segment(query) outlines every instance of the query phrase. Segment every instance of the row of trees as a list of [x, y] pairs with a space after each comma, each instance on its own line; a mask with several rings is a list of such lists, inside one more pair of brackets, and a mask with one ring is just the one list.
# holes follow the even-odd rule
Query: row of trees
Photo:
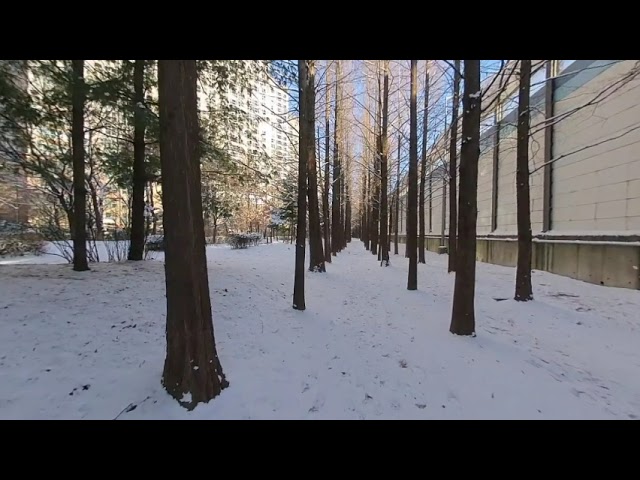
[[[478, 162], [480, 155], [480, 131], [483, 93], [479, 60], [455, 61], [450, 66], [452, 80], [450, 124], [435, 134], [448, 137], [448, 171], [449, 211], [448, 270], [456, 274], [450, 332], [461, 335], [475, 335], [475, 313], [474, 308]], [[389, 89], [388, 84], [389, 61], [380, 61], [378, 65], [378, 102], [374, 123], [375, 150], [373, 154], [373, 169], [363, 168], [362, 184], [361, 237], [366, 249], [376, 254], [383, 265], [388, 265], [392, 232], [395, 228], [396, 248], [397, 253], [401, 168], [400, 137], [396, 162], [396, 184], [390, 189], [387, 176], [389, 171], [387, 139]], [[417, 290], [418, 263], [425, 263], [425, 210], [427, 171], [431, 182], [434, 168], [435, 142], [429, 147], [430, 128], [429, 119], [434, 110], [430, 105], [431, 69], [427, 61], [424, 69], [422, 131], [419, 131], [418, 98], [418, 60], [412, 60], [410, 64], [409, 97], [409, 146], [406, 203], [406, 255], [409, 260], [407, 290]], [[515, 299], [524, 301], [532, 299], [531, 276], [531, 232], [529, 208], [529, 106], [528, 101], [531, 70], [531, 61], [521, 61], [517, 156], [518, 160], [517, 188], [518, 204], [519, 252]], [[393, 200], [396, 214], [395, 224], [387, 215], [390, 194]], [[460, 88], [463, 84], [461, 128], [459, 124]], [[418, 153], [419, 132], [422, 138], [420, 163]], [[498, 89], [503, 89], [507, 82], [503, 79]], [[457, 134], [460, 129], [461, 142]]]
[[[323, 69], [322, 82], [316, 82], [316, 76], [319, 62], [315, 60], [299, 60], [297, 66], [299, 121], [299, 157], [298, 161], [296, 246], [293, 309], [306, 310], [304, 283], [307, 230], [309, 249], [309, 272], [326, 272], [326, 264], [347, 246], [352, 236], [351, 169], [351, 157], [345, 125], [346, 113], [342, 65], [341, 61], [326, 62]], [[321, 117], [324, 112], [324, 166], [317, 160], [322, 152], [319, 126], [316, 140], [316, 119]], [[324, 98], [324, 109], [318, 109], [316, 100], [318, 91], [322, 91]], [[333, 130], [331, 123], [331, 112], [333, 108]]]
[[[423, 91], [422, 132], [418, 109], [419, 75], [419, 61], [411, 60], [408, 84], [397, 87], [409, 92], [409, 114], [408, 161], [402, 158], [400, 145], [404, 138], [401, 119], [395, 119], [399, 130], [395, 185], [388, 182], [388, 176], [395, 170], [388, 160], [389, 153], [387, 132], [389, 92], [388, 83], [389, 61], [377, 61], [373, 91], [377, 98], [372, 136], [368, 127], [371, 108], [365, 109], [364, 157], [361, 180], [360, 236], [365, 248], [376, 254], [383, 265], [388, 265], [388, 253], [391, 248], [391, 234], [394, 230], [397, 253], [400, 192], [406, 188], [406, 255], [409, 260], [407, 290], [417, 290], [417, 264], [425, 262], [425, 210], [427, 178], [430, 192], [434, 178], [442, 177], [449, 205], [448, 272], [456, 272], [450, 332], [461, 335], [475, 335], [475, 268], [476, 260], [478, 164], [481, 152], [480, 137], [483, 122], [499, 120], [493, 112], [497, 104], [516, 93], [517, 108], [516, 133], [516, 183], [518, 250], [514, 298], [517, 302], [533, 300], [531, 276], [532, 246], [530, 186], [530, 138], [536, 133], [584, 109], [598, 104], [638, 76], [638, 65], [602, 91], [560, 116], [549, 116], [532, 127], [530, 99], [533, 60], [499, 61], [499, 67], [483, 82], [480, 60], [425, 61]], [[431, 94], [434, 87], [433, 72], [449, 71], [449, 84], [439, 96]], [[547, 79], [551, 68], [545, 64], [538, 64], [537, 69], [546, 69]], [[437, 120], [444, 110], [445, 128]], [[421, 136], [421, 158], [418, 157], [418, 141]], [[601, 142], [581, 147], [578, 151], [601, 144]], [[371, 137], [375, 138], [375, 147], [371, 148]], [[409, 171], [402, 177], [401, 168]], [[388, 202], [396, 203], [388, 210]], [[395, 222], [388, 213], [395, 213]], [[443, 213], [447, 207], [443, 198]], [[441, 103], [445, 96], [444, 109]]]

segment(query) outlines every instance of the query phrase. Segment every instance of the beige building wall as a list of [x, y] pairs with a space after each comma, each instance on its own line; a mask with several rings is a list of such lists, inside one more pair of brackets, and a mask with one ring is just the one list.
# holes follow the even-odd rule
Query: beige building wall
[[496, 233], [512, 233], [517, 231], [517, 218], [515, 188], [516, 154], [516, 128], [510, 125], [501, 128], [498, 161], [498, 191], [497, 214], [497, 224]]
[[531, 225], [533, 235], [542, 232], [543, 228], [544, 186], [544, 170], [542, 167], [544, 163], [545, 134], [544, 129], [544, 115], [541, 110], [544, 108], [544, 103], [533, 108], [530, 124], [531, 126], [531, 135], [529, 139], [529, 160], [530, 182]]
[[[538, 90], [532, 103], [531, 136], [529, 141], [531, 218], [533, 234], [640, 234], [640, 75], [636, 75], [636, 60], [620, 61], [601, 60], [585, 67], [574, 67], [573, 72], [559, 74], [555, 93], [552, 160], [551, 205], [551, 230], [543, 233], [545, 140], [544, 97], [537, 79]], [[502, 127], [499, 149], [498, 170], [497, 227], [492, 233], [492, 213], [494, 140], [482, 139], [478, 179], [478, 234], [513, 235], [517, 234], [516, 171], [516, 130], [513, 122]], [[441, 235], [442, 186], [440, 181], [434, 181], [430, 232], [428, 202], [425, 211], [427, 234]], [[401, 215], [406, 216], [406, 200]], [[445, 228], [448, 234], [448, 208]], [[403, 224], [400, 234], [406, 230]]]
[[481, 155], [479, 160], [478, 173], [478, 205], [477, 230], [479, 234], [487, 234], [491, 232], [492, 222], [492, 202], [493, 170], [493, 147], [494, 143], [492, 138], [491, 141], [481, 142]]
[[[640, 77], [636, 76], [637, 60], [627, 60], [611, 66], [583, 85], [575, 86], [569, 83], [557, 90], [556, 116], [569, 115], [555, 126], [553, 150], [553, 158], [567, 156], [553, 163], [552, 204], [552, 231], [557, 232], [596, 233], [640, 233]], [[569, 155], [580, 148], [585, 150]], [[609, 64], [613, 61], [598, 61]]]

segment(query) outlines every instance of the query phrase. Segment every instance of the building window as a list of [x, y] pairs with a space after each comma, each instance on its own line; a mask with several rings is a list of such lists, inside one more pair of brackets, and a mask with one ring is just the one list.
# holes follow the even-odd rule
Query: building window
[[506, 117], [513, 111], [517, 109], [518, 105], [518, 96], [519, 92], [516, 88], [502, 103], [502, 118]]
[[544, 87], [546, 82], [546, 62], [543, 62], [539, 67], [532, 75], [530, 81], [530, 96], [532, 96], [538, 91]]
[[561, 73], [572, 64], [577, 60], [559, 60], [558, 63], [558, 69], [559, 73]]
[[493, 115], [490, 115], [480, 122], [480, 136], [482, 137], [483, 134], [495, 124], [495, 119]]

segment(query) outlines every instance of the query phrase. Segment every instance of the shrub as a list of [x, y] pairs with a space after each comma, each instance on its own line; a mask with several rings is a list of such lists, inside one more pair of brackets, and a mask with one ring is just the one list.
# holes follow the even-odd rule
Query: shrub
[[262, 234], [254, 232], [255, 233], [241, 234], [229, 235], [227, 238], [227, 242], [232, 248], [237, 249], [241, 249], [246, 248], [251, 245], [257, 246], [262, 238]]

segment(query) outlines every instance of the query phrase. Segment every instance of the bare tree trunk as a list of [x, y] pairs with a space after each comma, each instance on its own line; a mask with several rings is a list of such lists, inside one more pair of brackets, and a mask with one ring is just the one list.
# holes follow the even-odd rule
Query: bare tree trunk
[[531, 275], [532, 253], [532, 239], [530, 206], [529, 163], [530, 95], [531, 60], [520, 60], [520, 83], [518, 111], [516, 173], [517, 212], [518, 234], [518, 256], [516, 276], [515, 301], [528, 301], [533, 299]]
[[324, 177], [323, 200], [323, 215], [325, 227], [324, 232], [324, 250], [325, 262], [331, 263], [331, 223], [329, 203], [330, 175], [330, 141], [329, 102], [329, 84], [327, 80], [326, 89], [325, 126], [325, 154]]
[[93, 182], [90, 178], [86, 180], [89, 187], [89, 191], [91, 199], [91, 202], [94, 214], [95, 226], [95, 240], [100, 241], [104, 239], [104, 230], [102, 214], [102, 210], [100, 206], [100, 202], [99, 197], [97, 190]]
[[307, 164], [308, 190], [307, 188], [309, 216], [309, 235], [310, 257], [309, 271], [316, 272], [325, 272], [322, 231], [320, 224], [320, 215], [318, 199], [317, 168], [315, 150], [316, 145], [315, 136], [315, 60], [298, 60], [298, 67], [300, 86], [300, 137], [301, 147], [300, 152]]
[[457, 208], [457, 133], [459, 104], [460, 76], [460, 60], [455, 60], [454, 69], [454, 83], [452, 115], [450, 131], [450, 146], [449, 151], [450, 155], [449, 166], [449, 226], [448, 249], [448, 272], [456, 271], [457, 249], [457, 221], [458, 217]]
[[345, 229], [344, 233], [345, 239], [345, 249], [347, 244], [351, 242], [352, 230], [352, 210], [351, 212], [352, 206], [350, 192], [351, 170], [352, 161], [349, 157], [346, 170], [343, 176], [343, 181], [345, 188]]
[[395, 217], [394, 214], [394, 203], [393, 196], [390, 203], [389, 211], [389, 215], [388, 236], [388, 244], [387, 249], [390, 254], [391, 248], [391, 244], [393, 236], [393, 230]]
[[399, 233], [399, 221], [400, 217], [399, 213], [400, 195], [400, 165], [401, 143], [401, 137], [402, 136], [398, 135], [398, 151], [397, 155], [396, 176], [395, 206], [395, 227], [394, 250], [394, 255], [398, 255]]
[[[367, 215], [368, 223], [367, 227], [368, 233], [368, 250], [373, 254], [374, 232], [374, 224], [373, 220], [374, 216], [374, 188], [372, 182], [372, 174], [371, 169], [373, 165], [369, 165], [369, 168], [367, 172], [368, 197], [367, 202]], [[371, 158], [370, 162], [371, 163], [375, 160]]]
[[341, 232], [341, 239], [339, 251], [342, 251], [346, 246], [346, 191], [345, 186], [346, 168], [349, 157], [349, 146], [345, 143], [346, 148], [345, 151], [345, 155], [343, 156], [343, 160], [340, 165], [340, 200], [341, 198], [340, 207], [340, 224], [342, 229]]
[[333, 167], [332, 204], [332, 225], [331, 229], [332, 233], [331, 239], [332, 247], [332, 253], [335, 257], [340, 250], [342, 227], [340, 220], [340, 209], [341, 205], [340, 190], [340, 179], [341, 175], [340, 164], [340, 156], [341, 150], [340, 139], [341, 95], [340, 81], [341, 71], [341, 63], [339, 59], [336, 63], [336, 78], [335, 101], [334, 138]]
[[198, 117], [196, 88], [197, 76], [195, 60], [158, 60], [158, 88], [160, 112], [160, 152], [162, 177], [171, 180], [163, 183], [163, 198], [165, 245], [165, 264], [167, 311], [167, 354], [164, 366], [163, 383], [168, 392], [189, 410], [216, 397], [228, 384], [221, 367], [215, 345], [206, 259], [204, 225], [202, 207]]
[[380, 75], [378, 70], [378, 77], [377, 102], [374, 127], [375, 135], [374, 170], [373, 180], [374, 184], [373, 189], [372, 218], [372, 236], [371, 253], [381, 258], [378, 251], [380, 235], [379, 231], [380, 217], [380, 195], [381, 191], [380, 186], [381, 175], [380, 162], [381, 140], [380, 136], [381, 132], [381, 119], [382, 103], [380, 81]]
[[380, 231], [381, 264], [389, 266], [388, 216], [388, 157], [387, 144], [388, 140], [387, 136], [388, 120], [389, 82], [388, 72], [389, 68], [389, 61], [383, 61], [383, 81], [382, 104], [382, 121], [380, 139], [380, 152], [381, 192]]
[[362, 214], [361, 219], [360, 235], [363, 242], [366, 250], [370, 249], [369, 248], [369, 241], [368, 222], [367, 211], [368, 213], [367, 180], [367, 173], [368, 167], [364, 163], [362, 174], [362, 187], [361, 210]]
[[72, 101], [72, 148], [73, 170], [74, 203], [73, 258], [73, 271], [85, 271], [89, 270], [87, 258], [86, 213], [85, 153], [84, 142], [84, 113], [86, 94], [86, 90], [84, 78], [84, 60], [72, 60], [73, 78]]
[[[306, 133], [305, 120], [300, 122], [299, 133], [299, 160], [298, 183], [297, 220], [296, 238], [295, 261], [294, 289], [293, 296], [293, 308], [297, 310], [305, 310], [305, 271], [304, 266], [305, 256], [306, 222], [307, 205], [306, 203], [308, 167], [307, 156]], [[299, 91], [302, 92], [305, 80], [302, 75], [299, 75]], [[302, 94], [299, 101], [301, 114], [305, 110], [304, 106], [305, 104]]]
[[128, 260], [135, 261], [143, 261], [145, 238], [145, 207], [144, 194], [146, 182], [145, 163], [145, 129], [144, 106], [144, 80], [145, 60], [135, 60], [134, 67], [134, 139], [133, 166], [131, 222], [131, 235], [128, 256]]
[[410, 144], [409, 177], [407, 211], [407, 238], [406, 247], [408, 251], [409, 264], [407, 290], [417, 290], [417, 199], [418, 188], [417, 173], [417, 85], [417, 60], [411, 60], [411, 85], [410, 108]]
[[426, 264], [425, 253], [425, 190], [427, 163], [427, 157], [426, 153], [427, 145], [428, 123], [429, 95], [429, 67], [428, 60], [425, 69], [425, 85], [424, 90], [425, 94], [423, 120], [422, 150], [419, 192], [419, 240], [418, 245], [419, 263]]
[[464, 92], [463, 105], [464, 113], [462, 123], [462, 144], [460, 158], [460, 186], [459, 203], [458, 246], [452, 316], [450, 332], [459, 335], [475, 335], [475, 312], [474, 308], [475, 290], [477, 203], [478, 164], [480, 153], [479, 141], [480, 133], [481, 106], [480, 89], [480, 60], [464, 60]]

